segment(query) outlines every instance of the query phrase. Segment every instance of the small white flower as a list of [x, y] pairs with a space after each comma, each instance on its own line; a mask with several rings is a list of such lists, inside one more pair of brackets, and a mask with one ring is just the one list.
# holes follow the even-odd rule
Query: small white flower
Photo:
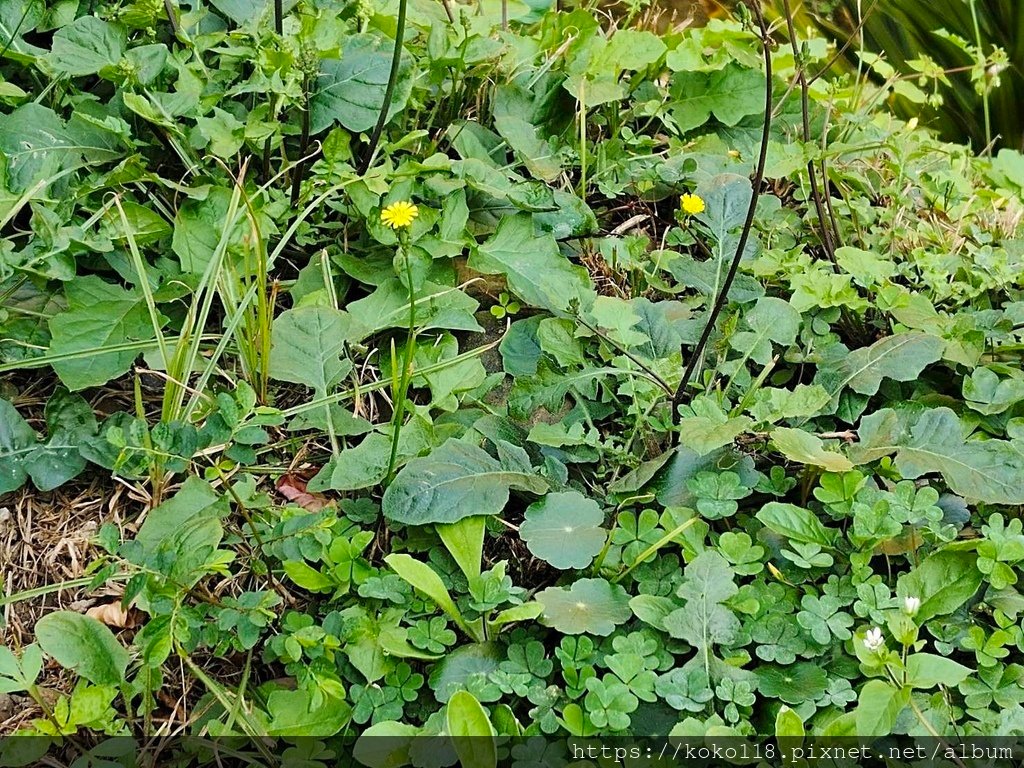
[[865, 637], [864, 642], [866, 648], [871, 651], [878, 651], [884, 644], [884, 640], [881, 629], [876, 626], [868, 631]]
[[915, 596], [909, 596], [904, 599], [903, 608], [904, 611], [907, 615], [912, 617], [916, 615], [921, 605], [921, 599]]

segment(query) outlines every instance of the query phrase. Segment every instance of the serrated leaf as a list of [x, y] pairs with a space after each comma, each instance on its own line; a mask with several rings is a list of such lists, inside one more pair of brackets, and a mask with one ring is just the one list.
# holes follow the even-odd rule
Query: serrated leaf
[[761, 113], [764, 109], [765, 95], [765, 77], [761, 72], [732, 63], [720, 70], [709, 72], [690, 71], [676, 72], [673, 77], [670, 92], [672, 102], [669, 109], [680, 130], [685, 132], [703, 125], [713, 115], [723, 124], [729, 126], [735, 125], [744, 117]]
[[574, 300], [585, 309], [593, 300], [593, 290], [586, 270], [569, 262], [560, 252], [554, 237], [549, 234], [535, 235], [532, 215], [518, 214], [503, 218], [494, 235], [476, 249], [468, 259], [468, 266], [485, 274], [505, 274], [509, 288], [528, 304], [555, 312], [565, 311]]
[[514, 488], [538, 495], [548, 490], [548, 482], [528, 466], [516, 465], [507, 460], [499, 461], [477, 446], [454, 439], [450, 439], [427, 456], [413, 459], [398, 474], [385, 493], [382, 502], [382, 512], [388, 519], [409, 525], [422, 525], [430, 523], [453, 523], [467, 516], [498, 514], [508, 501], [510, 489]]
[[700, 456], [705, 456], [724, 446], [732, 444], [736, 437], [749, 429], [753, 423], [750, 418], [743, 416], [733, 417], [721, 422], [706, 416], [695, 416], [681, 419], [679, 425], [680, 444]]
[[[382, 106], [389, 77], [394, 43], [371, 34], [357, 34], [348, 38], [343, 45], [341, 59], [323, 60], [315, 91], [310, 100], [310, 131], [314, 134], [324, 131], [335, 122], [354, 132], [368, 131], [375, 126]], [[388, 120], [404, 108], [412, 89], [411, 75], [412, 65], [408, 58], [403, 56], [389, 107]]]
[[918, 378], [924, 369], [941, 358], [945, 343], [942, 339], [925, 333], [909, 332], [887, 337], [867, 347], [848, 352], [836, 351], [837, 357], [823, 361], [813, 383], [820, 384], [834, 396], [847, 387], [862, 395], [875, 395], [884, 377], [899, 381], [912, 381]]
[[342, 359], [346, 343], [361, 337], [365, 330], [346, 312], [325, 306], [307, 306], [283, 312], [273, 321], [270, 374], [275, 379], [309, 386], [322, 398], [351, 370], [352, 362]]
[[93, 275], [79, 277], [65, 287], [70, 309], [51, 318], [49, 324], [52, 339], [49, 351], [51, 355], [70, 356], [65, 359], [54, 361], [53, 368], [63, 383], [73, 392], [92, 386], [100, 386], [125, 373], [138, 355], [138, 350], [104, 351], [104, 348], [135, 341], [148, 340], [154, 338], [154, 330], [141, 295], [104, 281]]
[[931, 473], [939, 473], [954, 492], [969, 499], [995, 504], [1024, 504], [1024, 441], [965, 440], [963, 427], [955, 412], [947, 408], [934, 408], [915, 416], [890, 409], [883, 409], [864, 418], [858, 431], [860, 442], [851, 448], [850, 457], [855, 463], [865, 463], [895, 453], [895, 467], [905, 479], [915, 479]]
[[117, 65], [122, 58], [125, 35], [121, 28], [92, 15], [85, 15], [76, 19], [70, 24], [60, 29], [54, 34], [51, 52], [47, 57], [47, 63], [58, 73], [74, 77], [96, 74], [106, 67]]
[[559, 569], [581, 569], [587, 567], [604, 546], [607, 533], [601, 526], [605, 516], [597, 503], [574, 491], [550, 494], [527, 508], [524, 521], [520, 526], [520, 535], [533, 555]]
[[771, 439], [776, 448], [789, 459], [804, 464], [818, 466], [832, 472], [842, 472], [851, 470], [854, 465], [847, 457], [837, 452], [824, 449], [824, 442], [815, 435], [800, 429], [778, 428], [771, 432]]

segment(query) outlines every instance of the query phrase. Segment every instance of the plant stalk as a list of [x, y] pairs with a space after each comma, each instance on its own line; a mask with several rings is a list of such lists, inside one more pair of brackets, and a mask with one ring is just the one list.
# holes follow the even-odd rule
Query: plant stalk
[[365, 175], [373, 159], [384, 128], [387, 122], [391, 103], [400, 68], [406, 22], [408, 0], [399, 0], [399, 7], [392, 61], [387, 84], [381, 108], [378, 119], [358, 171], [360, 176]]

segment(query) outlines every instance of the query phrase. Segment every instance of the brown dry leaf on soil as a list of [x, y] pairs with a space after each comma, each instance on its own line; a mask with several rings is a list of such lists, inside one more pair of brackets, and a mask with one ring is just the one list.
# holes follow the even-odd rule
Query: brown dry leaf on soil
[[278, 480], [276, 485], [277, 489], [285, 498], [311, 512], [319, 511], [332, 503], [322, 494], [308, 492], [306, 480], [295, 474], [285, 474]]
[[135, 608], [124, 609], [119, 601], [95, 606], [86, 610], [85, 615], [96, 619], [109, 627], [120, 628], [132, 628], [138, 626], [141, 622], [141, 615]]

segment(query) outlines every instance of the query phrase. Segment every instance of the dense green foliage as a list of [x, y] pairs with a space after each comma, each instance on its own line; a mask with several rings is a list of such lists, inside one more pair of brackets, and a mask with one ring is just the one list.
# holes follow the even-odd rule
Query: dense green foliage
[[[805, 136], [797, 66], [816, 72], [835, 50], [821, 40], [772, 47], [774, 110], [763, 185], [751, 187], [764, 121], [765, 70], [757, 25], [723, 20], [679, 33], [603, 28], [592, 11], [550, 12], [509, 0], [507, 32], [498, 2], [459, 6], [414, 0], [381, 146], [366, 155], [388, 81], [397, 5], [320, 0], [289, 2], [278, 34], [272, 8], [225, 0], [182, 7], [173, 36], [161, 2], [108, 3], [93, 17], [81, 3], [0, 0], [0, 30], [11, 37], [0, 62], [0, 368], [10, 380], [0, 407], [0, 491], [49, 490], [93, 473], [116, 476], [153, 500], [139, 523], [101, 526], [89, 587], [120, 586], [142, 625], [113, 631], [95, 618], [58, 610], [39, 620], [32, 645], [0, 649], [0, 692], [27, 692], [47, 711], [28, 727], [40, 734], [151, 734], [188, 677], [189, 733], [357, 738], [362, 734], [887, 734], [1008, 733], [1024, 731], [1023, 602], [1024, 409], [1021, 203], [1024, 157], [1010, 150], [982, 159], [880, 109], [897, 84], [821, 77], [810, 85]], [[757, 211], [736, 280], [677, 416], [671, 401], [736, 251], [753, 192]], [[52, 703], [39, 690], [44, 656], [72, 673], [75, 686]], [[52, 394], [42, 415], [18, 401], [27, 377], [52, 377]], [[381, 210], [407, 200], [419, 208], [409, 228], [385, 226]], [[358, 751], [365, 763], [398, 768], [403, 758]]]

